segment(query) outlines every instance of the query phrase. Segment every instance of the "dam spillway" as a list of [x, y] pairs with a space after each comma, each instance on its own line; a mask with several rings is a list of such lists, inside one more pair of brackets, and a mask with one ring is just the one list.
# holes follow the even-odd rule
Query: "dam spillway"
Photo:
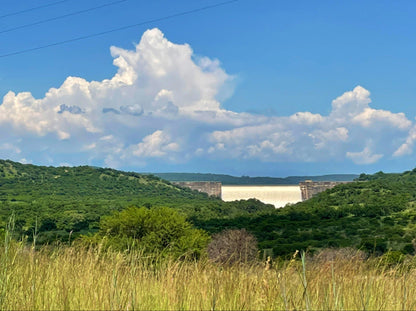
[[287, 204], [292, 204], [309, 199], [321, 192], [334, 187], [339, 184], [348, 183], [347, 181], [342, 181], [316, 182], [309, 180], [305, 180], [304, 182], [300, 182], [299, 185], [224, 185], [220, 182], [205, 181], [181, 182], [173, 182], [173, 183], [182, 187], [187, 187], [191, 189], [206, 193], [211, 196], [219, 197], [224, 201], [229, 201], [253, 199], [257, 199], [267, 204], [271, 204], [278, 208], [283, 207]]
[[282, 207], [289, 203], [296, 203], [302, 201], [301, 191], [299, 185], [257, 186], [252, 186], [248, 185], [240, 186], [222, 185], [222, 200], [226, 201], [230, 201], [255, 198], [265, 203], [274, 205], [277, 208]]

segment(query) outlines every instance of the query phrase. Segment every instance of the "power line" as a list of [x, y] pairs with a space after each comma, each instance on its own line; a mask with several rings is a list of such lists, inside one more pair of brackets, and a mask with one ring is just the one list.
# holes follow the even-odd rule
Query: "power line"
[[52, 6], [65, 2], [70, 1], [68, 0], [60, 0], [62, 1], [57, 1], [52, 3], [46, 4], [40, 6], [34, 7], [27, 9], [15, 12], [9, 13], [4, 15], [0, 15], [0, 19], [3, 18], [18, 15], [20, 14], [29, 12], [44, 8]]
[[95, 37], [107, 34], [124, 30], [148, 24], [162, 21], [174, 18], [192, 14], [203, 11], [230, 4], [240, 0], [230, 0], [215, 4], [177, 13], [158, 18], [145, 21], [135, 24], [125, 26], [101, 32], [83, 36], [78, 37], [41, 46], [26, 49], [5, 54], [0, 55], [0, 58], [3, 58], [16, 55], [27, 53], [38, 50], [70, 43]]
[[26, 28], [37, 25], [57, 20], [76, 15], [96, 10], [106, 7], [118, 4], [124, 2], [129, 1], [127, 0], [121, 0], [117, 1], [105, 4], [87, 9], [82, 10], [55, 17], [35, 22], [15, 27], [0, 31], [0, 34], [14, 31], [19, 29]]

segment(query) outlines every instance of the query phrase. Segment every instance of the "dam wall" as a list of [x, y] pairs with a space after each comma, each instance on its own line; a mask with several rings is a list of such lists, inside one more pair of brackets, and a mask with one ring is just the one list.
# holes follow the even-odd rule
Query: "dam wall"
[[275, 205], [276, 208], [284, 206], [289, 203], [293, 204], [298, 202], [307, 200], [319, 193], [332, 188], [340, 184], [349, 183], [349, 181], [328, 181], [316, 182], [309, 180], [305, 180], [304, 182], [300, 182], [299, 185], [276, 185], [264, 186], [242, 185], [229, 185], [223, 186], [221, 182], [205, 181], [182, 181], [172, 182], [172, 183], [182, 187], [186, 187], [195, 190], [206, 193], [210, 196], [218, 197], [226, 201], [230, 201], [254, 198], [266, 203]]
[[293, 204], [301, 201], [301, 194], [300, 189], [298, 185], [271, 185], [267, 186], [249, 185], [227, 185], [222, 187], [222, 197], [223, 201], [246, 200], [254, 198], [259, 200], [267, 204], [271, 204], [278, 208], [283, 207], [288, 204]]
[[210, 196], [213, 196], [221, 198], [222, 193], [221, 188], [222, 190], [222, 183], [220, 182], [204, 181], [196, 181], [190, 182], [184, 181], [186, 182], [172, 182], [172, 183], [182, 187], [186, 187], [197, 191], [206, 193]]
[[301, 194], [302, 201], [308, 200], [317, 194], [324, 191], [328, 189], [330, 189], [340, 184], [349, 183], [349, 181], [341, 181], [333, 182], [335, 181], [321, 182], [314, 182], [310, 180], [305, 180], [307, 181], [301, 182], [299, 183]]

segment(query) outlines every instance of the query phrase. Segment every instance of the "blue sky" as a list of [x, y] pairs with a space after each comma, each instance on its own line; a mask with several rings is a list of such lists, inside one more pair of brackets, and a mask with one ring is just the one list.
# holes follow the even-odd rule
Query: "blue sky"
[[[45, 49], [0, 58], [0, 157], [40, 165], [97, 165], [141, 172], [205, 172], [257, 176], [277, 176], [409, 170], [414, 168], [416, 132], [415, 43], [416, 22], [414, 18], [416, 5], [413, 1], [311, 1], [241, 0], [223, 6]], [[215, 4], [222, 1], [165, 1], [68, 0], [49, 7], [0, 18], [0, 56], [146, 21]], [[58, 1], [3, 0], [1, 16]], [[102, 8], [45, 23], [11, 31], [10, 29], [67, 14], [105, 5], [112, 4]]]

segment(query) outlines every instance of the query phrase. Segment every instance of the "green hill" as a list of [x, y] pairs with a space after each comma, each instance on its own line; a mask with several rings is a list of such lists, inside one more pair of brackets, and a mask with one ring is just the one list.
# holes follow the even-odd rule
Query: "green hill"
[[153, 173], [154, 175], [169, 181], [215, 181], [220, 182], [224, 185], [293, 185], [306, 180], [321, 181], [351, 181], [359, 177], [359, 175], [353, 174], [338, 174], [314, 176], [291, 176], [283, 178], [269, 177], [254, 177], [244, 176], [238, 177], [229, 175], [219, 174], [184, 173]]
[[5, 227], [11, 215], [15, 215], [15, 229], [16, 235], [27, 235], [30, 240], [34, 234], [38, 232], [38, 243], [49, 242], [56, 240], [68, 240], [70, 234], [74, 237], [82, 233], [95, 232], [98, 228], [101, 216], [110, 214], [115, 211], [119, 211], [129, 206], [164, 206], [176, 208], [189, 217], [196, 219], [222, 218], [245, 214], [262, 210], [272, 210], [273, 207], [255, 200], [236, 202], [222, 202], [219, 198], [209, 197], [205, 194], [176, 186], [155, 176], [86, 166], [74, 167], [45, 167], [0, 160], [0, 227]]
[[261, 248], [272, 248], [275, 255], [286, 255], [302, 249], [312, 251], [322, 248], [331, 247], [355, 247], [371, 253], [380, 254], [390, 250], [414, 254], [416, 245], [416, 169], [399, 174], [387, 174], [380, 172], [373, 175], [360, 174], [357, 182], [340, 185], [321, 193], [309, 200], [299, 203], [261, 215], [243, 216], [232, 219], [214, 219], [197, 222], [198, 226], [212, 233], [231, 227], [240, 228], [245, 228], [256, 235]]
[[60, 240], [65, 242], [82, 234], [93, 233], [98, 230], [101, 217], [131, 206], [147, 207], [164, 206], [175, 208], [197, 227], [215, 233], [227, 228], [244, 228], [256, 235], [260, 249], [272, 249], [275, 255], [287, 255], [301, 249], [312, 251], [327, 247], [355, 247], [371, 253], [380, 254], [390, 250], [414, 255], [416, 243], [416, 169], [399, 174], [387, 174], [380, 172], [373, 175], [360, 174], [356, 182], [340, 185], [321, 193], [309, 200], [278, 209], [255, 200], [226, 202], [199, 192], [179, 187], [155, 176], [87, 166], [75, 167], [45, 167], [0, 160], [0, 228], [5, 228], [11, 216], [14, 215], [15, 237], [27, 236], [29, 242], [35, 235], [39, 244]]

